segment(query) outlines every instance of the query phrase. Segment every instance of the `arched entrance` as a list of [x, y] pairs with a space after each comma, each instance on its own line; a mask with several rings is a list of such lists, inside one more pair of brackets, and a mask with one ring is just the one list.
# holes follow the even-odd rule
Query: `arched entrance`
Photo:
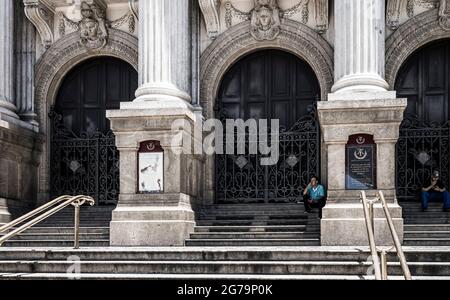
[[449, 103], [450, 89], [450, 40], [444, 39], [427, 45], [419, 49], [404, 62], [397, 76], [395, 86], [399, 98], [408, 98], [408, 105], [404, 121], [400, 130], [400, 137], [397, 147], [397, 190], [399, 198], [405, 200], [416, 200], [424, 181], [430, 177], [433, 170], [439, 170], [443, 181], [449, 186], [450, 180], [449, 174], [450, 170], [450, 107]]
[[106, 117], [106, 110], [119, 109], [120, 103], [132, 100], [137, 87], [137, 73], [131, 65], [119, 59], [111, 57], [103, 57], [89, 60], [77, 66], [67, 74], [59, 90], [51, 115], [52, 126], [51, 131], [51, 193], [53, 197], [68, 194], [75, 195], [82, 194], [92, 196], [96, 199], [98, 204], [113, 204], [117, 203], [119, 192], [119, 155], [115, 145], [115, 137], [110, 130], [109, 121]]
[[316, 117], [315, 102], [320, 99], [321, 92], [318, 80], [313, 70], [307, 63], [290, 53], [278, 50], [263, 50], [251, 54], [241, 59], [231, 67], [222, 79], [216, 104], [216, 116], [224, 122], [228, 119], [258, 120], [267, 119], [269, 124], [271, 119], [279, 119], [281, 128], [279, 151], [280, 157], [275, 165], [263, 166], [260, 162], [262, 156], [258, 154], [249, 154], [247, 150], [245, 155], [234, 154], [216, 155], [216, 167], [215, 184], [216, 202], [220, 203], [279, 202], [292, 202], [299, 199], [302, 187], [306, 186], [310, 176], [320, 174], [320, 136], [319, 125]]

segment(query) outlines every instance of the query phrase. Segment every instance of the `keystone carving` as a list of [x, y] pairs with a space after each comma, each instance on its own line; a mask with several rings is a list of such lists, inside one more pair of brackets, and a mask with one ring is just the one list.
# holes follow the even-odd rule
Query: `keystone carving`
[[[301, 14], [301, 22], [304, 24], [308, 23], [309, 19], [309, 6], [310, 0], [300, 0], [297, 4], [290, 8], [284, 10], [280, 9], [277, 0], [254, 0], [255, 4], [253, 9], [248, 12], [237, 9], [230, 1], [225, 3], [225, 24], [227, 28], [233, 27], [233, 17], [244, 21], [251, 20], [251, 33], [254, 38], [258, 40], [272, 40], [276, 38], [280, 31], [281, 25], [281, 20], [290, 18], [299, 13]], [[314, 0], [315, 9], [316, 31], [320, 34], [322, 34], [329, 29], [329, 4], [328, 0]]]
[[[106, 46], [108, 42], [108, 28], [117, 28], [128, 22], [128, 29], [130, 33], [134, 33], [136, 28], [135, 10], [130, 9], [130, 11], [120, 18], [113, 21], [108, 21], [106, 18], [105, 8], [99, 6], [95, 3], [90, 4], [86, 2], [82, 2], [80, 6], [81, 14], [81, 20], [77, 22], [68, 18], [62, 13], [59, 14], [60, 17], [59, 32], [61, 36], [65, 35], [67, 26], [80, 33], [80, 43], [88, 49], [100, 49]], [[130, 7], [133, 7], [131, 0], [130, 1]]]
[[255, 7], [251, 13], [251, 29], [250, 34], [257, 40], [273, 40], [279, 35], [280, 31], [281, 22], [280, 21], [280, 13], [278, 5], [275, 0], [255, 0]]
[[442, 28], [443, 29], [447, 31], [450, 30], [450, 0], [440, 0], [439, 15], [439, 23]]

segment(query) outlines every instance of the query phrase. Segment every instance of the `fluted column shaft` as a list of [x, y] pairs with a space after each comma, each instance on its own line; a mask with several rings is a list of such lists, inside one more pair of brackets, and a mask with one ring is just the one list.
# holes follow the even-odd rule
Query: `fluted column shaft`
[[36, 123], [36, 119], [37, 117], [34, 111], [34, 74], [36, 38], [36, 31], [34, 25], [26, 18], [23, 3], [17, 0], [15, 10], [15, 64], [15, 99], [18, 113], [23, 120], [32, 123]]
[[189, 10], [190, 1], [182, 0], [148, 0], [139, 2], [139, 87], [136, 93], [136, 101], [167, 100], [183, 100], [188, 102], [192, 101], [190, 95], [191, 90], [190, 73], [191, 65], [191, 44]]
[[387, 91], [388, 85], [385, 79], [385, 0], [339, 0], [334, 2], [335, 16], [335, 84], [332, 89], [332, 93], [353, 92], [380, 91]]
[[16, 112], [17, 111], [14, 98], [14, 89], [13, 85], [14, 79], [14, 49], [13, 45], [14, 41], [14, 0], [4, 0], [0, 2], [0, 113], [8, 115], [18, 119]]

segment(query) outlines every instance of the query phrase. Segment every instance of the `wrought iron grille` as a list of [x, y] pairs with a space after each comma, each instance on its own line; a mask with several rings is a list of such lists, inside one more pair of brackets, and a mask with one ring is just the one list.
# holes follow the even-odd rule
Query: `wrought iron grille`
[[[249, 145], [247, 136], [246, 155], [216, 155], [216, 202], [221, 203], [272, 203], [295, 202], [301, 198], [303, 190], [307, 185], [311, 176], [319, 174], [320, 170], [320, 127], [316, 115], [316, 111], [312, 110], [310, 114], [297, 121], [293, 127], [289, 129], [281, 128], [280, 132], [279, 151], [280, 156], [277, 164], [270, 166], [264, 166], [259, 162], [263, 156], [259, 155], [248, 154]], [[252, 142], [260, 142], [257, 138]], [[222, 119], [226, 114], [221, 113]]]
[[65, 127], [63, 123], [62, 116], [53, 111], [50, 115], [52, 125], [51, 148], [51, 193], [53, 197], [69, 194], [70, 195], [79, 195], [81, 194], [93, 197], [96, 201], [96, 203], [104, 205], [111, 204], [117, 204], [120, 189], [119, 168], [119, 152], [115, 145], [115, 136], [110, 130], [106, 134], [99, 132], [83, 133], [78, 136], [73, 132]]
[[396, 151], [397, 195], [400, 200], [419, 200], [421, 189], [425, 181], [430, 178], [434, 170], [440, 171], [441, 179], [448, 189], [450, 186], [450, 165], [449, 161], [450, 149], [450, 121], [444, 124], [424, 124], [417, 116], [407, 115], [400, 128], [400, 137], [398, 142]]

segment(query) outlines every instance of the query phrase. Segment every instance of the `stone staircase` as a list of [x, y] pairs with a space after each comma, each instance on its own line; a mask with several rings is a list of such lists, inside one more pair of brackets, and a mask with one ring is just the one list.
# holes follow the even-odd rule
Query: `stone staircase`
[[[10, 240], [3, 245], [10, 247], [73, 247], [74, 239], [74, 207], [68, 207], [63, 210]], [[105, 206], [95, 206], [93, 207], [83, 206], [80, 212], [80, 247], [100, 247], [109, 246], [109, 228], [112, 215], [112, 211], [115, 207]]]
[[405, 239], [404, 244], [407, 246], [445, 246], [450, 247], [450, 212], [442, 212], [442, 203], [430, 203], [429, 208], [426, 212], [422, 212], [420, 202], [400, 202], [400, 204], [403, 208], [403, 213], [405, 221]]
[[[78, 250], [55, 248], [46, 249], [0, 248], [0, 279], [64, 279], [76, 277], [80, 279], [372, 279], [369, 248], [365, 247], [240, 247], [221, 247], [207, 248], [184, 247], [180, 248], [86, 248]], [[450, 279], [450, 249], [446, 247], [411, 247], [406, 247], [405, 252], [411, 271], [415, 279]], [[395, 255], [391, 252], [388, 258], [390, 279], [401, 279], [401, 268]], [[70, 273], [78, 269], [80, 274]]]
[[194, 232], [186, 242], [186, 246], [221, 246], [225, 247], [236, 246], [320, 246], [320, 222], [317, 211], [310, 214], [305, 214], [303, 204], [224, 204], [220, 205], [213, 205], [202, 207], [197, 210], [197, 225]]

